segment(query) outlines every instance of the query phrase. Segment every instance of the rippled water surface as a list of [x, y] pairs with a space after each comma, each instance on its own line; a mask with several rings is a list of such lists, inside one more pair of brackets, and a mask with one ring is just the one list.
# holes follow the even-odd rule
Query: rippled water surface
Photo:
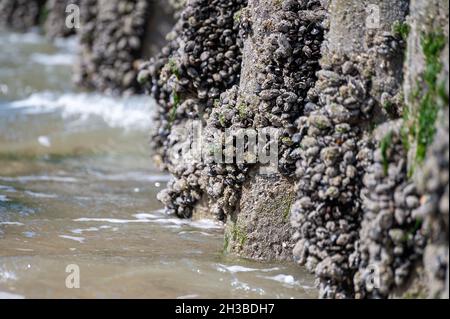
[[[77, 46], [74, 40], [59, 41], [52, 44], [37, 34], [31, 33], [23, 35], [2, 32], [0, 36], [0, 172], [0, 298], [92, 298], [314, 298], [316, 294], [311, 277], [296, 266], [283, 264], [266, 264], [233, 259], [222, 255], [223, 239], [223, 226], [210, 220], [184, 221], [165, 214], [155, 195], [167, 182], [169, 177], [152, 168], [148, 141], [153, 103], [148, 97], [115, 98], [75, 91], [71, 83], [72, 72]], [[66, 289], [67, 265], [79, 265], [82, 285], [80, 289]]]

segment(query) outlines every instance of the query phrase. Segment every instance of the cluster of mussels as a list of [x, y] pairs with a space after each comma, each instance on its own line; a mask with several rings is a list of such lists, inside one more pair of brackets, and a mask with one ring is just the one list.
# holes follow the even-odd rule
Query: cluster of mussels
[[[209, 153], [210, 157], [206, 157], [205, 166], [202, 172], [200, 182], [201, 189], [204, 190], [209, 197], [209, 210], [220, 220], [224, 220], [226, 216], [232, 213], [238, 204], [243, 183], [245, 182], [251, 165], [247, 162], [249, 158], [243, 163], [236, 163], [236, 145], [233, 136], [211, 135], [206, 134], [207, 145], [211, 146]], [[229, 129], [233, 132], [238, 132], [240, 128], [245, 128], [253, 114], [254, 114], [240, 96], [239, 87], [236, 85], [221, 95], [219, 106], [213, 110], [206, 131], [213, 129], [220, 130]], [[215, 163], [213, 156], [217, 149], [221, 151], [226, 146], [224, 153], [225, 156], [233, 159], [233, 163]], [[249, 147], [244, 143], [243, 147]]]
[[44, 24], [46, 35], [52, 38], [63, 37], [71, 36], [76, 33], [76, 27], [66, 26], [66, 8], [71, 4], [79, 5], [81, 0], [48, 0], [46, 4], [46, 10], [48, 14], [45, 21], [45, 26]]
[[141, 89], [136, 80], [139, 67], [143, 40], [146, 26], [146, 20], [150, 3], [146, 0], [122, 0], [118, 1], [92, 0], [85, 0], [82, 4], [82, 24], [81, 29], [82, 61], [79, 68], [78, 81], [80, 85], [111, 93], [123, 93], [128, 94], [135, 93]]
[[362, 221], [357, 249], [359, 254], [359, 270], [354, 277], [356, 298], [387, 298], [395, 288], [402, 288], [406, 283], [415, 264], [420, 261], [427, 240], [421, 231], [422, 227], [421, 219], [416, 218], [415, 211], [420, 207], [420, 200], [415, 184], [408, 178], [406, 154], [402, 140], [401, 131], [402, 120], [395, 122], [388, 122], [377, 128], [379, 137], [375, 134], [378, 144], [373, 156], [373, 162], [367, 169], [364, 178], [364, 188], [362, 192], [364, 216]]
[[[284, 1], [279, 10], [271, 13], [270, 18], [260, 21], [251, 21], [256, 18], [249, 16], [247, 9], [241, 15], [241, 33], [244, 40], [250, 37], [249, 41], [260, 42], [262, 38], [264, 43], [257, 50], [255, 84], [241, 83], [241, 89], [234, 87], [222, 97], [218, 107], [212, 114], [210, 124], [220, 130], [231, 128], [236, 131], [242, 128], [252, 128], [258, 130], [266, 128], [278, 128], [278, 141], [267, 141], [267, 145], [258, 145], [264, 149], [269, 149], [274, 142], [278, 142], [279, 172], [289, 177], [294, 174], [296, 161], [298, 157], [298, 136], [294, 121], [302, 114], [307, 91], [315, 85], [323, 38], [323, 24], [325, 13], [320, 2], [316, 0], [304, 1]], [[242, 186], [252, 165], [248, 163], [229, 164], [225, 166], [214, 163], [207, 165], [207, 177], [205, 185], [208, 194], [213, 200], [211, 206], [214, 213], [221, 218], [231, 213], [239, 199]], [[244, 51], [247, 61], [256, 53]], [[232, 155], [236, 156], [236, 149]]]
[[[297, 122], [301, 141], [296, 173], [298, 179], [296, 189], [298, 198], [293, 207], [291, 218], [292, 226], [297, 229], [295, 237], [298, 241], [294, 249], [294, 257], [317, 275], [321, 298], [347, 298], [355, 296], [353, 278], [360, 264], [360, 253], [358, 247], [359, 231], [363, 214], [361, 192], [363, 188], [364, 173], [372, 164], [375, 147], [370, 137], [370, 131], [372, 124], [379, 115], [382, 101], [387, 100], [392, 103], [397, 94], [399, 86], [395, 77], [389, 70], [399, 61], [398, 57], [402, 54], [400, 41], [388, 32], [371, 32], [367, 38], [367, 51], [359, 53], [334, 52], [328, 49], [324, 52], [316, 86], [308, 92], [304, 115]], [[373, 79], [377, 76], [383, 78], [382, 82]]]
[[[430, 280], [430, 296], [438, 298], [448, 298], [449, 268], [449, 253], [448, 249], [449, 237], [449, 130], [449, 110], [447, 105], [441, 117], [443, 123], [438, 126], [438, 130], [434, 142], [431, 146], [421, 172], [417, 179], [417, 186], [419, 193], [424, 196], [424, 203], [417, 212], [417, 218], [423, 220], [423, 229], [428, 238], [428, 243], [424, 253], [424, 264], [428, 280]], [[448, 102], [448, 92], [447, 94], [447, 104]]]
[[188, 2], [180, 13], [180, 17], [173, 30], [168, 36], [169, 42], [157, 57], [153, 58], [143, 68], [138, 77], [139, 82], [146, 86], [159, 105], [156, 118], [158, 126], [152, 140], [153, 147], [168, 170], [176, 177], [159, 196], [169, 211], [181, 217], [191, 217], [194, 206], [202, 196], [200, 180], [204, 166], [203, 161], [176, 161], [169, 154], [176, 144], [187, 138], [175, 133], [178, 126], [185, 126], [184, 119], [196, 120], [206, 123], [221, 94], [226, 90], [239, 82], [241, 65], [241, 45], [239, 35], [239, 25], [236, 21], [236, 15], [246, 4], [246, 0], [194, 0]]
[[362, 137], [362, 123], [369, 117], [375, 102], [370, 95], [370, 81], [367, 76], [371, 67], [370, 59], [362, 55], [353, 58], [336, 55], [328, 55], [322, 62], [322, 70], [318, 72], [319, 78], [316, 87], [309, 92], [309, 104], [304, 115], [298, 121], [298, 127], [302, 135], [300, 146], [301, 150], [296, 172], [298, 179], [296, 187], [298, 199], [294, 205], [291, 219], [294, 227], [298, 229], [296, 236], [299, 241], [294, 250], [294, 256], [300, 264], [305, 264], [310, 271], [314, 272], [319, 279], [321, 298], [346, 298], [352, 295], [352, 278], [358, 263], [349, 257], [354, 253], [361, 216], [361, 203], [359, 195], [361, 188], [361, 173], [371, 160], [371, 148]]
[[41, 9], [45, 2], [45, 0], [0, 0], [0, 27], [6, 27], [11, 28], [14, 30], [24, 31], [38, 24], [41, 12]]

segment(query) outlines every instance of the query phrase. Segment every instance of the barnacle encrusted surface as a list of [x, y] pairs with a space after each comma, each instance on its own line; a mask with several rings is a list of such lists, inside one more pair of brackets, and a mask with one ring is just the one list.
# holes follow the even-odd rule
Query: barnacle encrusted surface
[[[262, 2], [250, 1], [247, 10], [243, 13], [244, 50], [243, 69], [241, 83], [236, 98], [218, 110], [216, 122], [218, 126], [236, 125], [261, 131], [269, 128], [274, 129], [277, 134], [265, 145], [259, 145], [264, 149], [271, 148], [276, 141], [278, 155], [277, 172], [273, 174], [258, 176], [262, 163], [246, 165], [250, 170], [243, 188], [234, 189], [227, 187], [233, 195], [229, 198], [240, 198], [237, 209], [231, 205], [218, 205], [219, 213], [228, 216], [227, 235], [229, 239], [228, 251], [236, 252], [248, 258], [261, 259], [291, 259], [291, 251], [293, 247], [292, 230], [289, 226], [289, 217], [294, 197], [293, 190], [295, 164], [299, 151], [299, 135], [294, 121], [304, 112], [306, 95], [317, 79], [316, 72], [319, 68], [320, 50], [323, 38], [323, 23], [326, 12], [319, 1], [289, 1], [276, 3], [271, 1]], [[247, 239], [244, 245], [238, 240], [233, 240], [233, 231], [236, 227], [246, 229]], [[217, 200], [227, 203], [227, 195]]]
[[424, 194], [424, 203], [419, 212], [417, 217], [424, 221], [423, 229], [429, 238], [429, 241], [424, 253], [424, 263], [430, 289], [429, 295], [433, 298], [448, 298], [449, 260], [449, 253], [448, 249], [449, 237], [449, 130], [449, 113], [448, 108], [441, 113], [443, 121], [439, 126], [434, 142], [430, 147], [426, 161], [423, 166], [422, 172], [418, 177], [418, 187], [420, 194]]
[[140, 65], [144, 59], [150, 56], [144, 57], [144, 44], [149, 47], [152, 43], [146, 40], [146, 31], [150, 20], [156, 18], [149, 13], [162, 9], [168, 5], [161, 1], [131, 0], [110, 1], [106, 0], [81, 0], [81, 21], [80, 26], [81, 60], [77, 69], [77, 81], [79, 85], [87, 88], [114, 94], [122, 93], [127, 94], [140, 93], [142, 89], [137, 80], [138, 73]]
[[247, 3], [242, 0], [197, 0], [188, 2], [180, 14], [180, 18], [173, 30], [168, 36], [171, 40], [167, 46], [163, 48], [160, 54], [146, 65], [139, 75], [139, 81], [147, 87], [159, 104], [156, 121], [158, 126], [152, 137], [152, 144], [158, 155], [159, 161], [176, 177], [159, 197], [170, 211], [181, 217], [191, 217], [195, 204], [200, 200], [204, 189], [199, 185], [204, 165], [203, 161], [180, 161], [171, 150], [186, 141], [186, 136], [179, 134], [179, 129], [187, 126], [186, 120], [198, 120], [203, 126], [207, 123], [212, 111], [217, 104], [221, 94], [234, 85], [239, 84], [241, 65], [241, 43], [239, 35], [239, 22], [236, 15]]
[[[408, 287], [422, 267], [434, 283], [430, 290], [435, 295], [445, 295], [444, 279], [448, 272], [448, 203], [448, 140], [442, 136], [448, 129], [448, 121], [414, 135], [416, 126], [424, 130], [424, 114], [428, 122], [437, 101], [448, 101], [448, 80], [442, 84], [442, 74], [448, 74], [448, 63], [441, 66], [442, 56], [437, 56], [445, 46], [448, 54], [448, 34], [425, 34], [415, 31], [421, 20], [414, 16], [429, 5], [437, 11], [426, 16], [441, 15], [445, 4], [411, 0], [411, 19], [406, 21], [410, 2], [406, 0], [377, 1], [376, 6], [370, 1], [330, 0], [239, 1], [191, 0], [183, 7], [166, 47], [142, 69], [138, 79], [158, 101], [157, 126], [152, 141], [157, 161], [175, 177], [158, 197], [170, 212], [182, 217], [194, 217], [197, 211], [205, 211], [226, 222], [224, 251], [253, 259], [288, 259], [292, 258], [315, 274], [321, 298], [386, 298]], [[278, 146], [278, 173], [261, 174], [263, 165], [250, 156], [242, 163], [235, 162], [242, 151], [234, 139], [223, 132], [275, 129], [278, 137], [260, 146], [266, 150]], [[186, 159], [178, 152], [200, 136], [203, 140], [202, 156]], [[423, 162], [411, 171], [411, 154], [417, 154], [418, 144]], [[410, 95], [413, 79], [421, 79], [425, 80], [413, 86], [423, 89], [416, 100]], [[231, 161], [219, 164], [214, 157], [218, 151]], [[448, 110], [433, 114], [433, 122], [442, 116], [448, 118]], [[424, 43], [426, 48], [424, 63], [417, 59]], [[248, 150], [250, 144], [244, 141], [243, 149]], [[417, 175], [430, 183], [420, 182]], [[376, 14], [370, 21], [367, 14]]]
[[407, 176], [407, 168], [406, 151], [402, 142], [401, 134], [402, 120], [394, 122], [387, 122], [377, 128], [374, 137], [377, 148], [374, 150], [373, 163], [367, 168], [363, 181], [364, 187], [361, 193], [363, 214], [357, 247], [359, 256], [359, 269], [354, 279], [356, 294], [357, 298], [387, 298], [393, 290], [397, 290], [405, 285], [417, 263], [421, 260], [426, 239], [422, 231], [422, 219], [416, 217], [415, 212], [420, 205], [420, 199], [416, 186]]
[[[315, 88], [310, 91], [308, 112], [298, 120], [298, 128], [303, 134], [299, 159], [297, 163], [297, 200], [293, 207], [292, 220], [298, 241], [294, 250], [294, 256], [319, 278], [320, 297], [329, 298], [346, 298], [354, 296], [353, 280], [359, 261], [356, 243], [359, 237], [359, 229], [363, 213], [360, 193], [363, 186], [362, 181], [364, 172], [372, 160], [373, 148], [370, 136], [370, 127], [378, 118], [381, 97], [386, 95], [395, 96], [400, 85], [396, 74], [392, 74], [391, 70], [401, 69], [401, 61], [398, 57], [402, 52], [395, 38], [389, 31], [394, 19], [403, 20], [406, 14], [407, 1], [390, 2], [391, 16], [383, 21], [379, 28], [371, 30], [365, 29], [366, 17], [363, 10], [364, 2], [333, 1], [330, 7], [330, 27], [321, 64], [322, 68], [318, 73], [319, 78]], [[344, 39], [358, 39], [353, 41]]]

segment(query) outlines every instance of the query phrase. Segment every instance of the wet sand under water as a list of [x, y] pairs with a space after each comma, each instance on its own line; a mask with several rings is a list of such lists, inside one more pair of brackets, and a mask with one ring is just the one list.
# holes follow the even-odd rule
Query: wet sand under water
[[[316, 291], [313, 287], [313, 278], [300, 268], [290, 264], [257, 263], [223, 256], [223, 226], [208, 220], [194, 221], [179, 220], [164, 213], [155, 195], [166, 185], [169, 177], [152, 168], [148, 140], [153, 102], [147, 97], [137, 97], [116, 99], [100, 95], [78, 92], [71, 86], [72, 66], [75, 61], [76, 44], [73, 39], [52, 44], [35, 33], [23, 35], [0, 32], [1, 49], [0, 54], [0, 298], [316, 298]], [[68, 289], [66, 285], [67, 265], [77, 265], [80, 270], [80, 289]]]

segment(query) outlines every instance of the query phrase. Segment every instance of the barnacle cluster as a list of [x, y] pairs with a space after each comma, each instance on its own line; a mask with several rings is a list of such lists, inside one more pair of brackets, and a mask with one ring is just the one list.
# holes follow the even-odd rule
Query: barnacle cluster
[[[282, 4], [269, 20], [252, 21], [244, 2], [234, 1], [234, 9], [227, 12], [228, 28], [217, 33], [227, 36], [220, 43], [225, 46], [217, 45], [204, 48], [194, 43], [202, 42], [207, 45], [209, 41], [202, 41], [201, 35], [205, 32], [216, 34], [211, 30], [207, 30], [203, 24], [198, 25], [196, 12], [206, 12], [208, 19], [203, 23], [208, 23], [215, 16], [214, 10], [199, 11], [215, 1], [193, 1], [183, 12], [181, 16], [186, 22], [180, 21], [175, 30], [178, 35], [170, 47], [163, 50], [160, 60], [155, 59], [151, 62], [147, 71], [153, 81], [153, 92], [161, 107], [159, 117], [160, 127], [155, 138], [155, 146], [161, 150], [163, 162], [168, 163], [167, 152], [174, 140], [169, 137], [178, 119], [193, 118], [203, 113], [207, 128], [222, 130], [228, 129], [273, 127], [281, 129], [280, 139], [283, 143], [279, 150], [281, 155], [280, 170], [287, 175], [293, 175], [295, 168], [295, 144], [293, 140], [295, 132], [295, 120], [302, 111], [302, 105], [308, 89], [313, 86], [318, 65], [323, 32], [321, 25], [324, 13], [318, 1], [289, 1]], [[198, 183], [181, 183], [198, 185], [194, 193], [205, 192], [211, 200], [211, 211], [221, 219], [234, 210], [239, 199], [241, 186], [251, 165], [247, 163], [220, 163], [211, 162], [199, 164], [192, 163]], [[270, 33], [262, 46], [258, 48], [256, 85], [250, 90], [244, 92], [236, 85], [249, 86], [239, 81], [241, 61], [241, 40], [245, 42], [259, 39], [264, 31]], [[189, 208], [193, 203], [192, 196], [179, 196], [178, 192], [165, 191], [161, 196], [167, 206], [182, 216], [190, 216], [191, 208], [187, 213], [179, 206], [173, 207], [174, 202], [187, 202]], [[255, 32], [253, 24], [259, 24], [261, 29]], [[200, 38], [194, 42], [190, 37], [195, 36]], [[179, 41], [185, 45], [180, 49]], [[192, 24], [198, 31], [191, 30]], [[207, 39], [215, 39], [210, 34]], [[229, 6], [229, 2], [224, 3], [225, 7]], [[208, 145], [215, 145], [212, 140]], [[193, 171], [188, 166], [186, 171]], [[172, 166], [171, 171], [178, 170]], [[221, 8], [217, 4], [213, 8]], [[249, 67], [246, 72], [252, 72]], [[173, 185], [178, 185], [179, 179]]]
[[[322, 70], [318, 72], [319, 78], [315, 88], [311, 92], [309, 112], [298, 120], [299, 130], [305, 132], [301, 140], [301, 150], [296, 172], [298, 180], [296, 188], [298, 200], [294, 205], [292, 219], [293, 226], [298, 229], [297, 236], [299, 240], [294, 250], [294, 256], [320, 279], [322, 297], [344, 298], [349, 297], [347, 293], [352, 291], [352, 275], [357, 265], [349, 259], [355, 249], [354, 243], [358, 238], [358, 230], [361, 217], [361, 205], [359, 197], [361, 186], [361, 174], [371, 155], [370, 148], [364, 141], [359, 123], [369, 116], [375, 103], [369, 94], [369, 79], [364, 77], [364, 73], [370, 65], [365, 64], [369, 59], [360, 64], [349, 58], [332, 56], [330, 64], [324, 65]], [[314, 92], [321, 92], [316, 98]]]
[[296, 190], [298, 199], [294, 205], [291, 219], [293, 227], [297, 229], [295, 236], [298, 241], [294, 251], [294, 257], [318, 277], [321, 298], [346, 298], [354, 296], [354, 288], [353, 277], [360, 264], [360, 252], [358, 248], [359, 231], [364, 212], [362, 196], [364, 172], [369, 168], [373, 159], [374, 147], [370, 130], [374, 123], [380, 120], [381, 100], [394, 100], [400, 86], [396, 77], [389, 72], [396, 64], [401, 66], [401, 44], [390, 32], [370, 32], [365, 40], [368, 49], [363, 50], [356, 48], [354, 52], [336, 50], [326, 47], [316, 85], [308, 94], [308, 102], [304, 115], [298, 119], [298, 129], [301, 134], [299, 157], [296, 170], [297, 180]]
[[[377, 147], [373, 154], [373, 162], [366, 170], [363, 180], [364, 187], [361, 193], [363, 214], [357, 247], [359, 256], [359, 269], [354, 278], [356, 298], [387, 298], [394, 289], [401, 289], [410, 277], [411, 272], [422, 257], [426, 239], [422, 231], [422, 219], [417, 217], [416, 211], [420, 206], [420, 198], [415, 184], [408, 178], [407, 159], [407, 152], [402, 142], [401, 130], [402, 120], [394, 122], [387, 122], [377, 128], [377, 132], [374, 134]], [[375, 280], [375, 276], [380, 277]]]
[[[251, 10], [257, 11], [265, 9], [250, 7], [241, 13], [241, 30], [244, 40], [244, 54], [243, 75], [240, 88], [234, 88], [222, 98], [217, 109], [211, 116], [211, 124], [220, 129], [232, 128], [236, 130], [243, 128], [251, 128], [257, 131], [267, 128], [277, 129], [277, 141], [267, 141], [267, 145], [259, 145], [264, 149], [270, 148], [270, 144], [278, 141], [278, 171], [289, 178], [294, 175], [298, 149], [295, 121], [304, 110], [306, 92], [315, 85], [316, 72], [319, 68], [320, 50], [323, 37], [323, 22], [325, 13], [319, 1], [286, 1], [276, 6], [263, 4], [270, 13], [269, 18], [263, 19], [256, 14], [250, 15]], [[217, 172], [219, 165], [208, 165], [209, 175], [207, 191], [213, 200], [211, 207], [217, 216], [228, 216], [236, 209], [235, 204], [240, 197], [241, 185], [246, 180], [249, 169], [254, 165], [247, 163], [227, 166], [229, 171], [224, 175]], [[216, 192], [211, 185], [222, 185], [222, 179], [230, 180], [220, 192]], [[256, 49], [253, 43], [259, 43]]]
[[116, 1], [94, 0], [83, 0], [81, 4], [81, 21], [80, 40], [82, 48], [81, 61], [78, 68], [77, 81], [81, 86], [111, 93], [121, 93], [130, 94], [139, 92], [141, 89], [136, 79], [142, 57], [141, 55], [149, 11], [151, 3], [145, 0], [124, 0]]
[[424, 265], [429, 283], [430, 290], [429, 295], [434, 298], [448, 298], [448, 285], [449, 253], [448, 249], [449, 237], [449, 133], [448, 86], [447, 87], [447, 106], [440, 114], [442, 117], [434, 140], [427, 153], [427, 157], [421, 172], [416, 178], [416, 182], [419, 194], [423, 195], [423, 202], [416, 214], [418, 219], [423, 221], [423, 230], [428, 238], [427, 245], [424, 252]]
[[170, 212], [175, 213], [181, 217], [191, 217], [193, 208], [202, 196], [200, 181], [205, 164], [201, 161], [177, 161], [169, 154], [176, 144], [182, 142], [184, 137], [177, 133], [177, 127], [185, 125], [185, 120], [191, 119], [206, 124], [212, 111], [217, 104], [221, 94], [234, 85], [239, 83], [241, 67], [241, 44], [239, 34], [239, 24], [236, 20], [236, 15], [247, 3], [243, 0], [197, 0], [188, 2], [181, 12], [179, 20], [173, 30], [167, 37], [171, 40], [158, 56], [150, 60], [140, 73], [138, 80], [146, 86], [159, 104], [157, 112], [157, 129], [152, 138], [153, 147], [166, 167], [176, 177], [159, 196]]

